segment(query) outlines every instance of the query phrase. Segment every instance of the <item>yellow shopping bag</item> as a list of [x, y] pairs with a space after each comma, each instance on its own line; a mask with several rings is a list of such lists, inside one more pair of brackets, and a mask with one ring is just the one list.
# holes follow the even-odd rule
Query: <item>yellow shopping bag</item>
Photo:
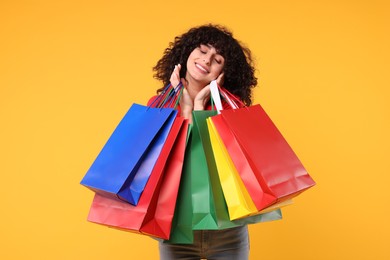
[[238, 219], [247, 216], [259, 213], [256, 207], [238, 173], [227, 151], [214, 126], [210, 118], [208, 118], [207, 123], [213, 152], [221, 185], [228, 209], [230, 220]]

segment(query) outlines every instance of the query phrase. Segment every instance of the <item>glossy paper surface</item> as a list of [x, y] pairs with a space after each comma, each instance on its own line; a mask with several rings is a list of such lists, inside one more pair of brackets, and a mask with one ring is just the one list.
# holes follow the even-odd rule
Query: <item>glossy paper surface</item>
[[288, 199], [313, 186], [315, 183], [309, 175], [293, 151], [284, 138], [260, 105], [254, 105], [254, 106], [231, 110], [223, 110], [221, 113], [222, 117], [234, 134], [248, 159], [261, 175], [266, 184], [276, 197], [280, 200]]
[[[97, 223], [117, 228], [134, 232], [139, 232], [143, 224], [151, 221], [156, 216], [157, 212], [160, 190], [163, 180], [164, 170], [170, 154], [183, 123], [183, 119], [177, 118], [175, 121], [149, 179], [141, 196], [138, 205], [136, 206], [130, 204], [116, 199], [105, 197], [99, 194], [96, 194], [89, 213], [88, 220]], [[156, 229], [152, 231], [148, 231], [148, 235], [167, 239], [170, 235], [160, 229]], [[171, 215], [174, 209], [169, 207], [165, 209], [160, 210], [167, 210]], [[173, 163], [174, 157], [169, 160]], [[178, 160], [180, 164], [181, 160], [179, 156]]]
[[228, 208], [230, 220], [238, 219], [249, 215], [254, 214], [258, 211], [239, 175], [228, 153], [214, 127], [209, 117], [207, 121], [210, 139], [215, 160], [221, 185]]
[[[156, 108], [152, 108], [136, 104], [133, 104], [116, 128], [88, 171], [80, 183], [99, 193], [115, 198], [120, 191], [124, 189], [124, 185], [130, 185], [142, 158], [155, 137], [168, 119], [173, 116], [178, 112], [173, 109], [167, 108], [162, 109]], [[123, 193], [122, 200], [132, 200]]]
[[268, 188], [262, 177], [260, 173], [258, 173], [256, 168], [251, 166], [250, 162], [243, 151], [233, 133], [220, 114], [219, 115], [211, 117], [210, 119], [223, 143], [234, 165], [254, 203], [257, 209], [257, 210], [261, 210], [271, 205], [276, 202], [277, 198], [273, 195], [272, 191]]
[[180, 129], [178, 136], [175, 141], [173, 148], [166, 160], [166, 164], [164, 168], [163, 180], [158, 194], [158, 198], [156, 204], [156, 208], [154, 212], [153, 211], [149, 211], [141, 228], [141, 233], [156, 235], [157, 232], [160, 238], [169, 239], [171, 231], [172, 224], [181, 177], [185, 151], [188, 128], [188, 123], [186, 119]]

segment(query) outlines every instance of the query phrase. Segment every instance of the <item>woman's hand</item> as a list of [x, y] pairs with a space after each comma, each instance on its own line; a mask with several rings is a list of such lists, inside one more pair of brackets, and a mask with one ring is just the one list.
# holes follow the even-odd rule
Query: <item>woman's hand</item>
[[[194, 101], [194, 110], [204, 110], [206, 105], [210, 98], [211, 91], [210, 90], [210, 84], [205, 87], [195, 96]], [[216, 80], [218, 85], [222, 85], [224, 77], [224, 75], [225, 74], [221, 73]]]
[[181, 66], [180, 64], [176, 65], [171, 75], [170, 80], [171, 85], [174, 87], [178, 86], [180, 82], [181, 82], [183, 86], [183, 90], [182, 95], [179, 101], [180, 106], [181, 110], [181, 116], [191, 120], [192, 118], [192, 112], [194, 108], [194, 104], [188, 92], [187, 87], [188, 84], [186, 80], [182, 78], [181, 80], [180, 76], [180, 72]]
[[170, 78], [170, 82], [173, 87], [175, 87], [179, 84], [181, 80], [180, 77], [180, 72], [181, 66], [179, 63], [177, 66], [176, 64]]
[[210, 85], [208, 85], [205, 87], [200, 91], [198, 93], [195, 97], [194, 100], [194, 110], [204, 110], [206, 105], [210, 98], [211, 91], [210, 90]]
[[[183, 90], [182, 95], [179, 102], [181, 110], [181, 116], [182, 116], [188, 119], [192, 122], [192, 110], [204, 110], [208, 101], [210, 100], [211, 91], [210, 90], [210, 84], [201, 89], [197, 94], [193, 101], [187, 90], [188, 83], [185, 78], [180, 79], [180, 74], [181, 64], [176, 65], [171, 75], [170, 80], [171, 85], [175, 87], [181, 82], [183, 86]], [[222, 85], [224, 77], [224, 73], [221, 73], [216, 80], [218, 85]]]
[[187, 82], [185, 79], [181, 79], [182, 84], [183, 86], [182, 95], [179, 101], [182, 116], [189, 119], [192, 117], [192, 112], [194, 109], [194, 103], [189, 94], [187, 88]]

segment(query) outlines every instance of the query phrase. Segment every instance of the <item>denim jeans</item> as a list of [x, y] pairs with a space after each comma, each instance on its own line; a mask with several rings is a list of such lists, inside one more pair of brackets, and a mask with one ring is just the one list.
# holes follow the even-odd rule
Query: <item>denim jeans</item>
[[248, 260], [249, 254], [249, 239], [247, 226], [238, 227], [222, 230], [208, 230], [194, 231], [194, 243], [189, 245], [185, 244], [172, 244], [159, 242], [160, 260], [174, 260], [178, 259], [185, 260], [197, 260], [201, 259], [214, 260]]

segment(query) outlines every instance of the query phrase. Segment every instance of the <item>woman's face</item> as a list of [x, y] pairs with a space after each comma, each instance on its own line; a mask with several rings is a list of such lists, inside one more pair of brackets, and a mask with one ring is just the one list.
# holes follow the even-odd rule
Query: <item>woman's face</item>
[[203, 45], [203, 44], [193, 50], [189, 56], [187, 62], [187, 70], [186, 77], [187, 81], [193, 80], [204, 85], [204, 86], [208, 85], [211, 81], [216, 79], [221, 73], [223, 69], [225, 62], [224, 58], [220, 55], [214, 47], [210, 45]]

